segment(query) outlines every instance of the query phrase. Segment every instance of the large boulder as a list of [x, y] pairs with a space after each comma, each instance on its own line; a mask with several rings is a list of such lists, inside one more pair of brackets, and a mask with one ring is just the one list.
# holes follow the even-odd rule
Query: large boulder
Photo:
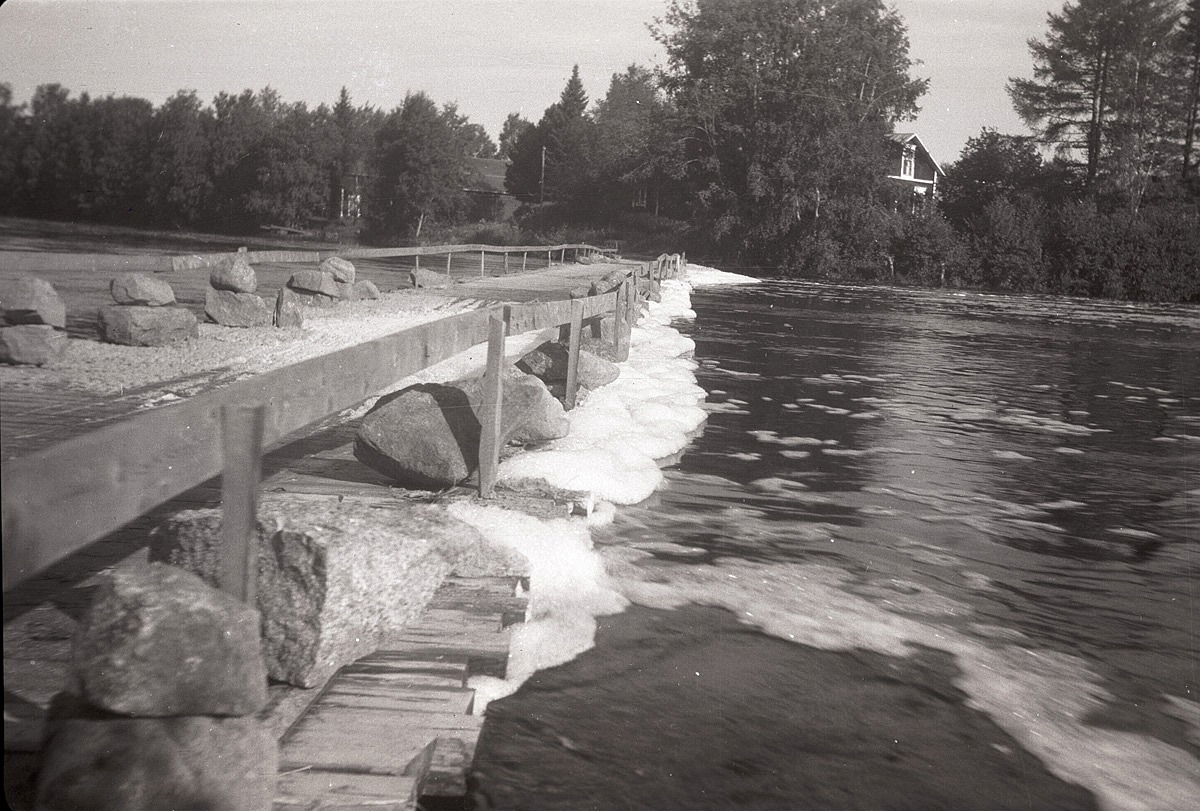
[[[439, 584], [464, 555], [484, 542], [474, 528], [429, 505], [408, 504], [387, 510], [359, 499], [292, 495], [268, 495], [261, 504], [255, 542], [258, 547], [257, 603], [262, 619], [262, 644], [270, 678], [304, 687], [319, 686], [339, 667], [379, 648], [385, 636], [399, 631], [422, 611]], [[212, 509], [180, 512], [153, 531], [149, 557], [186, 568], [210, 582], [215, 580], [220, 543], [220, 513]]]
[[[382, 398], [364, 418], [355, 440], [354, 453], [359, 460], [406, 487], [439, 490], [461, 482], [477, 470], [483, 377], [451, 384], [419, 384]], [[501, 410], [501, 445], [513, 437], [542, 397], [543, 384], [510, 367], [503, 377], [503, 406]]]
[[27, 324], [21, 325], [0, 327], [0, 363], [41, 366], [60, 358], [67, 345], [68, 339], [67, 334], [52, 326], [41, 324]]
[[604, 360], [615, 364], [620, 362], [613, 344], [612, 335], [612, 319], [608, 319], [602, 322], [602, 337], [598, 338], [586, 334], [580, 338], [581, 356], [585, 351]]
[[304, 300], [305, 296], [285, 287], [278, 290], [273, 317], [273, 322], [276, 327], [302, 327], [305, 320], [305, 310], [307, 306]]
[[360, 300], [376, 300], [380, 298], [381, 292], [375, 283], [369, 280], [363, 279], [357, 279], [353, 284], [354, 298]]
[[285, 285], [294, 290], [310, 293], [318, 293], [333, 299], [341, 298], [343, 291], [334, 275], [318, 269], [306, 269], [294, 273]]
[[110, 294], [117, 305], [168, 306], [176, 303], [175, 295], [170, 285], [165, 281], [143, 273], [123, 273], [113, 278], [110, 284]]
[[534, 376], [525, 376], [537, 384], [538, 392], [534, 402], [527, 409], [524, 422], [509, 439], [510, 442], [523, 445], [566, 437], [569, 432], [569, 422], [562, 404], [547, 387], [546, 383]]
[[622, 271], [613, 270], [608, 272], [602, 277], [592, 282], [590, 289], [591, 295], [599, 295], [608, 293], [620, 287], [625, 282], [626, 276]]
[[121, 567], [103, 579], [77, 631], [72, 652], [72, 676], [77, 693], [92, 706], [123, 715], [159, 717], [195, 715], [244, 716], [257, 712], [266, 702], [266, 673], [260, 645], [258, 612], [180, 568], [159, 563]]
[[21, 276], [0, 281], [0, 320], [5, 325], [42, 324], [65, 329], [66, 323], [66, 308], [62, 300], [51, 284], [46, 280], [32, 276]]
[[453, 283], [452, 276], [427, 269], [417, 268], [410, 272], [410, 282], [413, 288], [433, 288], [433, 289], [450, 287]]
[[348, 260], [338, 257], [332, 257], [323, 261], [320, 266], [320, 271], [324, 273], [328, 273], [332, 275], [336, 281], [346, 283], [354, 283], [356, 274], [354, 265]]
[[210, 273], [209, 280], [210, 286], [219, 290], [224, 290], [237, 293], [256, 293], [258, 283], [255, 270], [240, 256], [226, 260], [214, 267]]
[[273, 313], [262, 297], [251, 293], [229, 291], [210, 287], [206, 293], [205, 313], [212, 321], [223, 326], [240, 327], [266, 326], [272, 324]]
[[[546, 342], [522, 358], [517, 364], [517, 368], [540, 379], [548, 385], [565, 382], [567, 378], [568, 356], [568, 346], [559, 342]], [[578, 383], [593, 390], [616, 380], [620, 373], [620, 368], [615, 364], [593, 353], [581, 349], [579, 354], [578, 373]]]
[[161, 811], [165, 809], [211, 809], [223, 811], [247, 811], [270, 808], [274, 798], [279, 747], [266, 725], [254, 718], [177, 717], [173, 718], [125, 718], [98, 712], [65, 695], [57, 700], [39, 776], [36, 807], [40, 811]]
[[162, 346], [181, 340], [198, 337], [198, 320], [189, 310], [178, 307], [155, 307], [114, 305], [100, 309], [100, 319], [104, 339], [111, 343], [135, 346]]

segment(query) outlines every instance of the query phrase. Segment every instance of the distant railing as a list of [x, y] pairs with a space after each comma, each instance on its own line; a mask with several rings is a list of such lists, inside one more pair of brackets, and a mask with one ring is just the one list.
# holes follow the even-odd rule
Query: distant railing
[[[478, 478], [481, 495], [489, 497], [495, 486], [499, 449], [500, 380], [505, 337], [568, 325], [569, 356], [566, 406], [573, 406], [576, 394], [579, 341], [583, 322], [614, 313], [614, 345], [621, 360], [628, 354], [629, 330], [639, 313], [636, 290], [675, 275], [684, 263], [680, 257], [663, 255], [650, 263], [635, 265], [615, 291], [580, 299], [512, 305], [475, 310], [431, 322], [272, 371], [122, 421], [0, 465], [3, 514], [3, 586], [6, 590], [174, 497], [214, 477], [222, 475], [222, 587], [247, 600], [253, 600], [253, 543], [262, 453], [295, 432], [360, 403], [403, 378], [486, 341], [488, 345]], [[504, 248], [451, 245], [455, 250], [531, 251], [528, 247]], [[390, 255], [419, 255], [434, 248], [386, 249]], [[584, 244], [535, 248], [540, 252], [590, 249]], [[251, 252], [248, 261], [261, 261], [262, 252]], [[339, 251], [338, 256], [364, 256]]]
[[503, 254], [507, 273], [510, 255], [521, 254], [523, 269], [530, 254], [546, 255], [547, 265], [552, 264], [556, 253], [560, 263], [565, 262], [568, 250], [574, 258], [603, 254], [612, 252], [582, 242], [547, 246], [500, 246], [473, 244], [375, 248], [352, 248], [314, 251], [296, 250], [264, 250], [171, 255], [125, 255], [94, 253], [56, 253], [21, 251], [0, 251], [0, 270], [17, 270], [35, 272], [50, 270], [108, 272], [170, 272], [210, 267], [240, 256], [250, 264], [269, 263], [317, 263], [332, 257], [371, 259], [415, 257], [418, 264], [420, 257], [446, 255], [447, 268], [455, 255], [480, 253], [482, 274], [484, 257], [488, 254]]

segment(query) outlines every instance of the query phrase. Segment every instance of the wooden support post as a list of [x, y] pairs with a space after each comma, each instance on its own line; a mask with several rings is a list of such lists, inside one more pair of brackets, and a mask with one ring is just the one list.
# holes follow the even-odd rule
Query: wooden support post
[[416, 270], [420, 270], [420, 255], [418, 255], [420, 254], [414, 255], [415, 264], [415, 268]]
[[481, 432], [479, 443], [479, 489], [481, 498], [493, 498], [496, 483], [499, 453], [502, 410], [502, 380], [507, 312], [504, 318], [494, 314], [489, 319], [489, 332], [487, 362], [480, 415]]
[[448, 252], [447, 254], [446, 269], [446, 273], [448, 277], [451, 272], [451, 264], [453, 252]]
[[549, 268], [552, 264], [552, 251], [548, 250], [547, 253], [547, 267]]
[[564, 397], [564, 406], [567, 411], [575, 407], [578, 388], [578, 368], [584, 303], [582, 299], [576, 299], [571, 301], [571, 320], [569, 326], [568, 351], [568, 363]]
[[509, 272], [509, 254], [506, 250], [503, 255], [504, 265], [504, 273], [506, 276]]
[[222, 406], [221, 415], [224, 464], [221, 479], [222, 495], [221, 542], [218, 567], [218, 582], [222, 590], [250, 605], [256, 605], [257, 555], [257, 511], [261, 472], [261, 458], [266, 410], [264, 406], [234, 406]]
[[560, 264], [565, 264], [565, 248], [562, 248], [560, 252]]
[[628, 346], [625, 335], [625, 325], [627, 318], [628, 308], [629, 285], [627, 280], [617, 288], [617, 296], [614, 314], [613, 344], [615, 359], [620, 362], [628, 359]]
[[523, 252], [522, 267], [522, 272], [525, 272], [528, 252]]
[[480, 278], [484, 277], [485, 273], [485, 252], [481, 250], [480, 257]]

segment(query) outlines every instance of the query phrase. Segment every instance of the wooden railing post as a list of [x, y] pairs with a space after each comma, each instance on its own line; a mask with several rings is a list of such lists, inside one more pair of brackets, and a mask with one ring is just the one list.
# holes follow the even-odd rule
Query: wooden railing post
[[452, 251], [447, 253], [446, 270], [446, 274], [448, 277], [451, 273], [451, 265], [453, 253]]
[[552, 251], [548, 249], [547, 254], [547, 269], [552, 265]]
[[480, 278], [484, 277], [485, 273], [485, 251], [481, 250], [480, 255]]
[[528, 255], [527, 251], [523, 252], [522, 267], [522, 272], [524, 273], [526, 269], [526, 264]]
[[578, 371], [584, 303], [583, 299], [573, 299], [571, 303], [571, 320], [569, 326], [567, 374], [564, 397], [564, 406], [567, 411], [575, 407], [578, 388]]
[[566, 249], [565, 247], [560, 250], [560, 264], [565, 264], [565, 253]]
[[613, 344], [615, 357], [618, 362], [627, 360], [628, 356], [627, 322], [628, 316], [628, 302], [630, 291], [630, 286], [628, 278], [617, 288], [617, 298], [614, 313], [614, 327]]
[[506, 250], [503, 255], [504, 269], [504, 273], [506, 276], [509, 272], [509, 254]]
[[505, 336], [507, 325], [507, 307], [504, 317], [494, 314], [489, 319], [489, 329], [487, 363], [484, 379], [483, 396], [479, 418], [481, 426], [479, 445], [479, 490], [481, 498], [490, 498], [494, 495], [499, 457], [502, 411], [503, 387], [502, 382]]
[[261, 472], [261, 458], [265, 420], [265, 406], [222, 406], [221, 416], [224, 465], [221, 480], [222, 495], [221, 542], [218, 567], [218, 582], [222, 590], [250, 605], [256, 604], [257, 556], [257, 511]]

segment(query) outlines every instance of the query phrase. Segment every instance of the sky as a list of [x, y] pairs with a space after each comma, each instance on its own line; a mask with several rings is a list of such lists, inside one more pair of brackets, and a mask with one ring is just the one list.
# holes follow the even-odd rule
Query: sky
[[[11, 85], [16, 103], [27, 101], [39, 84], [57, 82], [77, 94], [138, 96], [159, 104], [180, 89], [194, 90], [207, 101], [219, 92], [274, 87], [285, 101], [333, 104], [344, 85], [354, 101], [390, 110], [410, 91], [425, 91], [439, 103], [456, 102], [461, 112], [496, 136], [510, 111], [535, 121], [558, 97], [575, 63], [593, 102], [605, 95], [612, 75], [633, 63], [660, 66], [664, 55], [646, 25], [665, 11], [668, 0], [0, 0], [0, 81]], [[1044, 35], [1047, 12], [1060, 10], [1063, 0], [890, 0], [907, 24], [916, 75], [932, 82], [916, 121], [897, 124], [897, 130], [917, 132], [939, 163], [954, 162], [966, 141], [985, 126], [1012, 133], [1028, 132], [1012, 110], [1005, 88], [1008, 78], [1031, 74], [1027, 39]]]

